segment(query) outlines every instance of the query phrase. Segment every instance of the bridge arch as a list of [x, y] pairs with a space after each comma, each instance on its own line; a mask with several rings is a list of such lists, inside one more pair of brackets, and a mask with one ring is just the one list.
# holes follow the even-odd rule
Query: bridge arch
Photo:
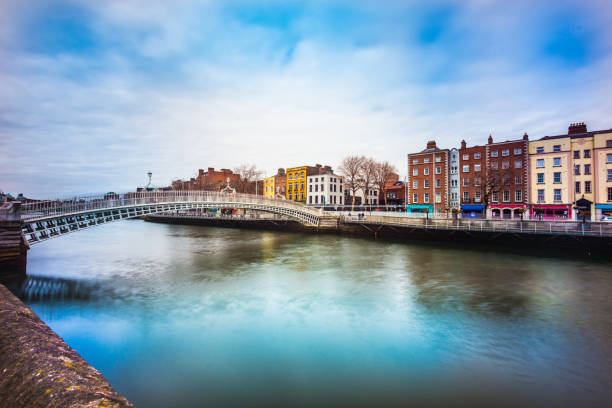
[[232, 194], [204, 191], [169, 191], [165, 192], [152, 192], [94, 195], [67, 199], [42, 201], [23, 204], [21, 210], [21, 218], [23, 222], [23, 233], [29, 243], [33, 244], [70, 233], [110, 222], [163, 212], [169, 212], [187, 209], [218, 208], [229, 208], [259, 210], [283, 215], [309, 226], [318, 226], [322, 211], [295, 202], [279, 199], [271, 199], [249, 194]]

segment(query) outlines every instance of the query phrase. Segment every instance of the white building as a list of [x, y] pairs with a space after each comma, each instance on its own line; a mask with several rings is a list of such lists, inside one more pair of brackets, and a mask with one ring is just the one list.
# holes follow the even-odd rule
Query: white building
[[[365, 202], [365, 198], [364, 189], [360, 188], [355, 191], [355, 205], [379, 205], [379, 190], [377, 187], [371, 186], [368, 191], [367, 198], [367, 202]], [[352, 205], [353, 201], [352, 196], [352, 192], [349, 187], [345, 186], [345, 201], [346, 205]]]
[[460, 208], [460, 196], [459, 173], [458, 169], [459, 167], [459, 153], [458, 149], [454, 148], [450, 150], [449, 178], [449, 199], [451, 209], [455, 208], [458, 209]]
[[323, 206], [342, 205], [344, 200], [343, 181], [342, 177], [340, 177], [330, 172], [325, 174], [313, 175], [307, 177], [306, 194], [308, 205], [317, 206]]

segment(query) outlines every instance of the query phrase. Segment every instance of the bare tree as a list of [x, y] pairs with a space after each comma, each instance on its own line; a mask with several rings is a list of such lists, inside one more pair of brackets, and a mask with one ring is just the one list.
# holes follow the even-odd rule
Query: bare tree
[[511, 171], [492, 171], [487, 173], [485, 179], [474, 179], [474, 187], [480, 187], [480, 189], [484, 206], [482, 218], [486, 218], [487, 210], [490, 203], [494, 195], [499, 195], [502, 191], [504, 187], [510, 185], [511, 181], [512, 173]]
[[375, 187], [376, 183], [377, 162], [371, 158], [364, 158], [361, 165], [361, 174], [360, 185], [364, 194], [364, 205], [368, 205], [368, 198], [369, 192], [371, 188]]
[[352, 196], [352, 209], [354, 209], [356, 192], [360, 187], [361, 172], [362, 168], [362, 163], [366, 160], [364, 156], [355, 156], [348, 156], [343, 159], [339, 167], [339, 171], [344, 176], [344, 180], [350, 191]]
[[244, 164], [234, 169], [234, 173], [239, 175], [239, 179], [235, 186], [234, 186], [238, 192], [242, 193], [255, 192], [255, 182], [262, 173], [260, 170], [258, 170], [254, 164], [248, 165]]
[[387, 204], [387, 198], [386, 196], [387, 186], [393, 179], [397, 172], [397, 168], [386, 161], [384, 162], [376, 163], [375, 182], [376, 186], [378, 187], [381, 194], [383, 195], [384, 199], [385, 207]]

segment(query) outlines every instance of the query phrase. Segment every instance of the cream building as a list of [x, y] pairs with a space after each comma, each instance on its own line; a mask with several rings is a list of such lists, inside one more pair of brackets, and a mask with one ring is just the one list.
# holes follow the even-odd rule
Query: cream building
[[612, 217], [612, 129], [596, 132], [593, 137], [593, 146], [594, 148], [593, 161], [594, 170], [595, 212], [594, 220], [600, 220], [604, 217]]

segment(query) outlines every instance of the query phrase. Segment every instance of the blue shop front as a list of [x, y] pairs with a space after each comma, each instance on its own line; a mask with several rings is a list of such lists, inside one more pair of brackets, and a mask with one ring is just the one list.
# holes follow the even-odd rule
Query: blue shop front
[[481, 204], [468, 204], [464, 205], [461, 205], [462, 217], [463, 218], [475, 219], [479, 218], [483, 218], [483, 213], [485, 206]]
[[595, 205], [596, 213], [596, 218], [594, 218], [595, 221], [608, 220], [612, 220], [612, 204], [597, 204]]

